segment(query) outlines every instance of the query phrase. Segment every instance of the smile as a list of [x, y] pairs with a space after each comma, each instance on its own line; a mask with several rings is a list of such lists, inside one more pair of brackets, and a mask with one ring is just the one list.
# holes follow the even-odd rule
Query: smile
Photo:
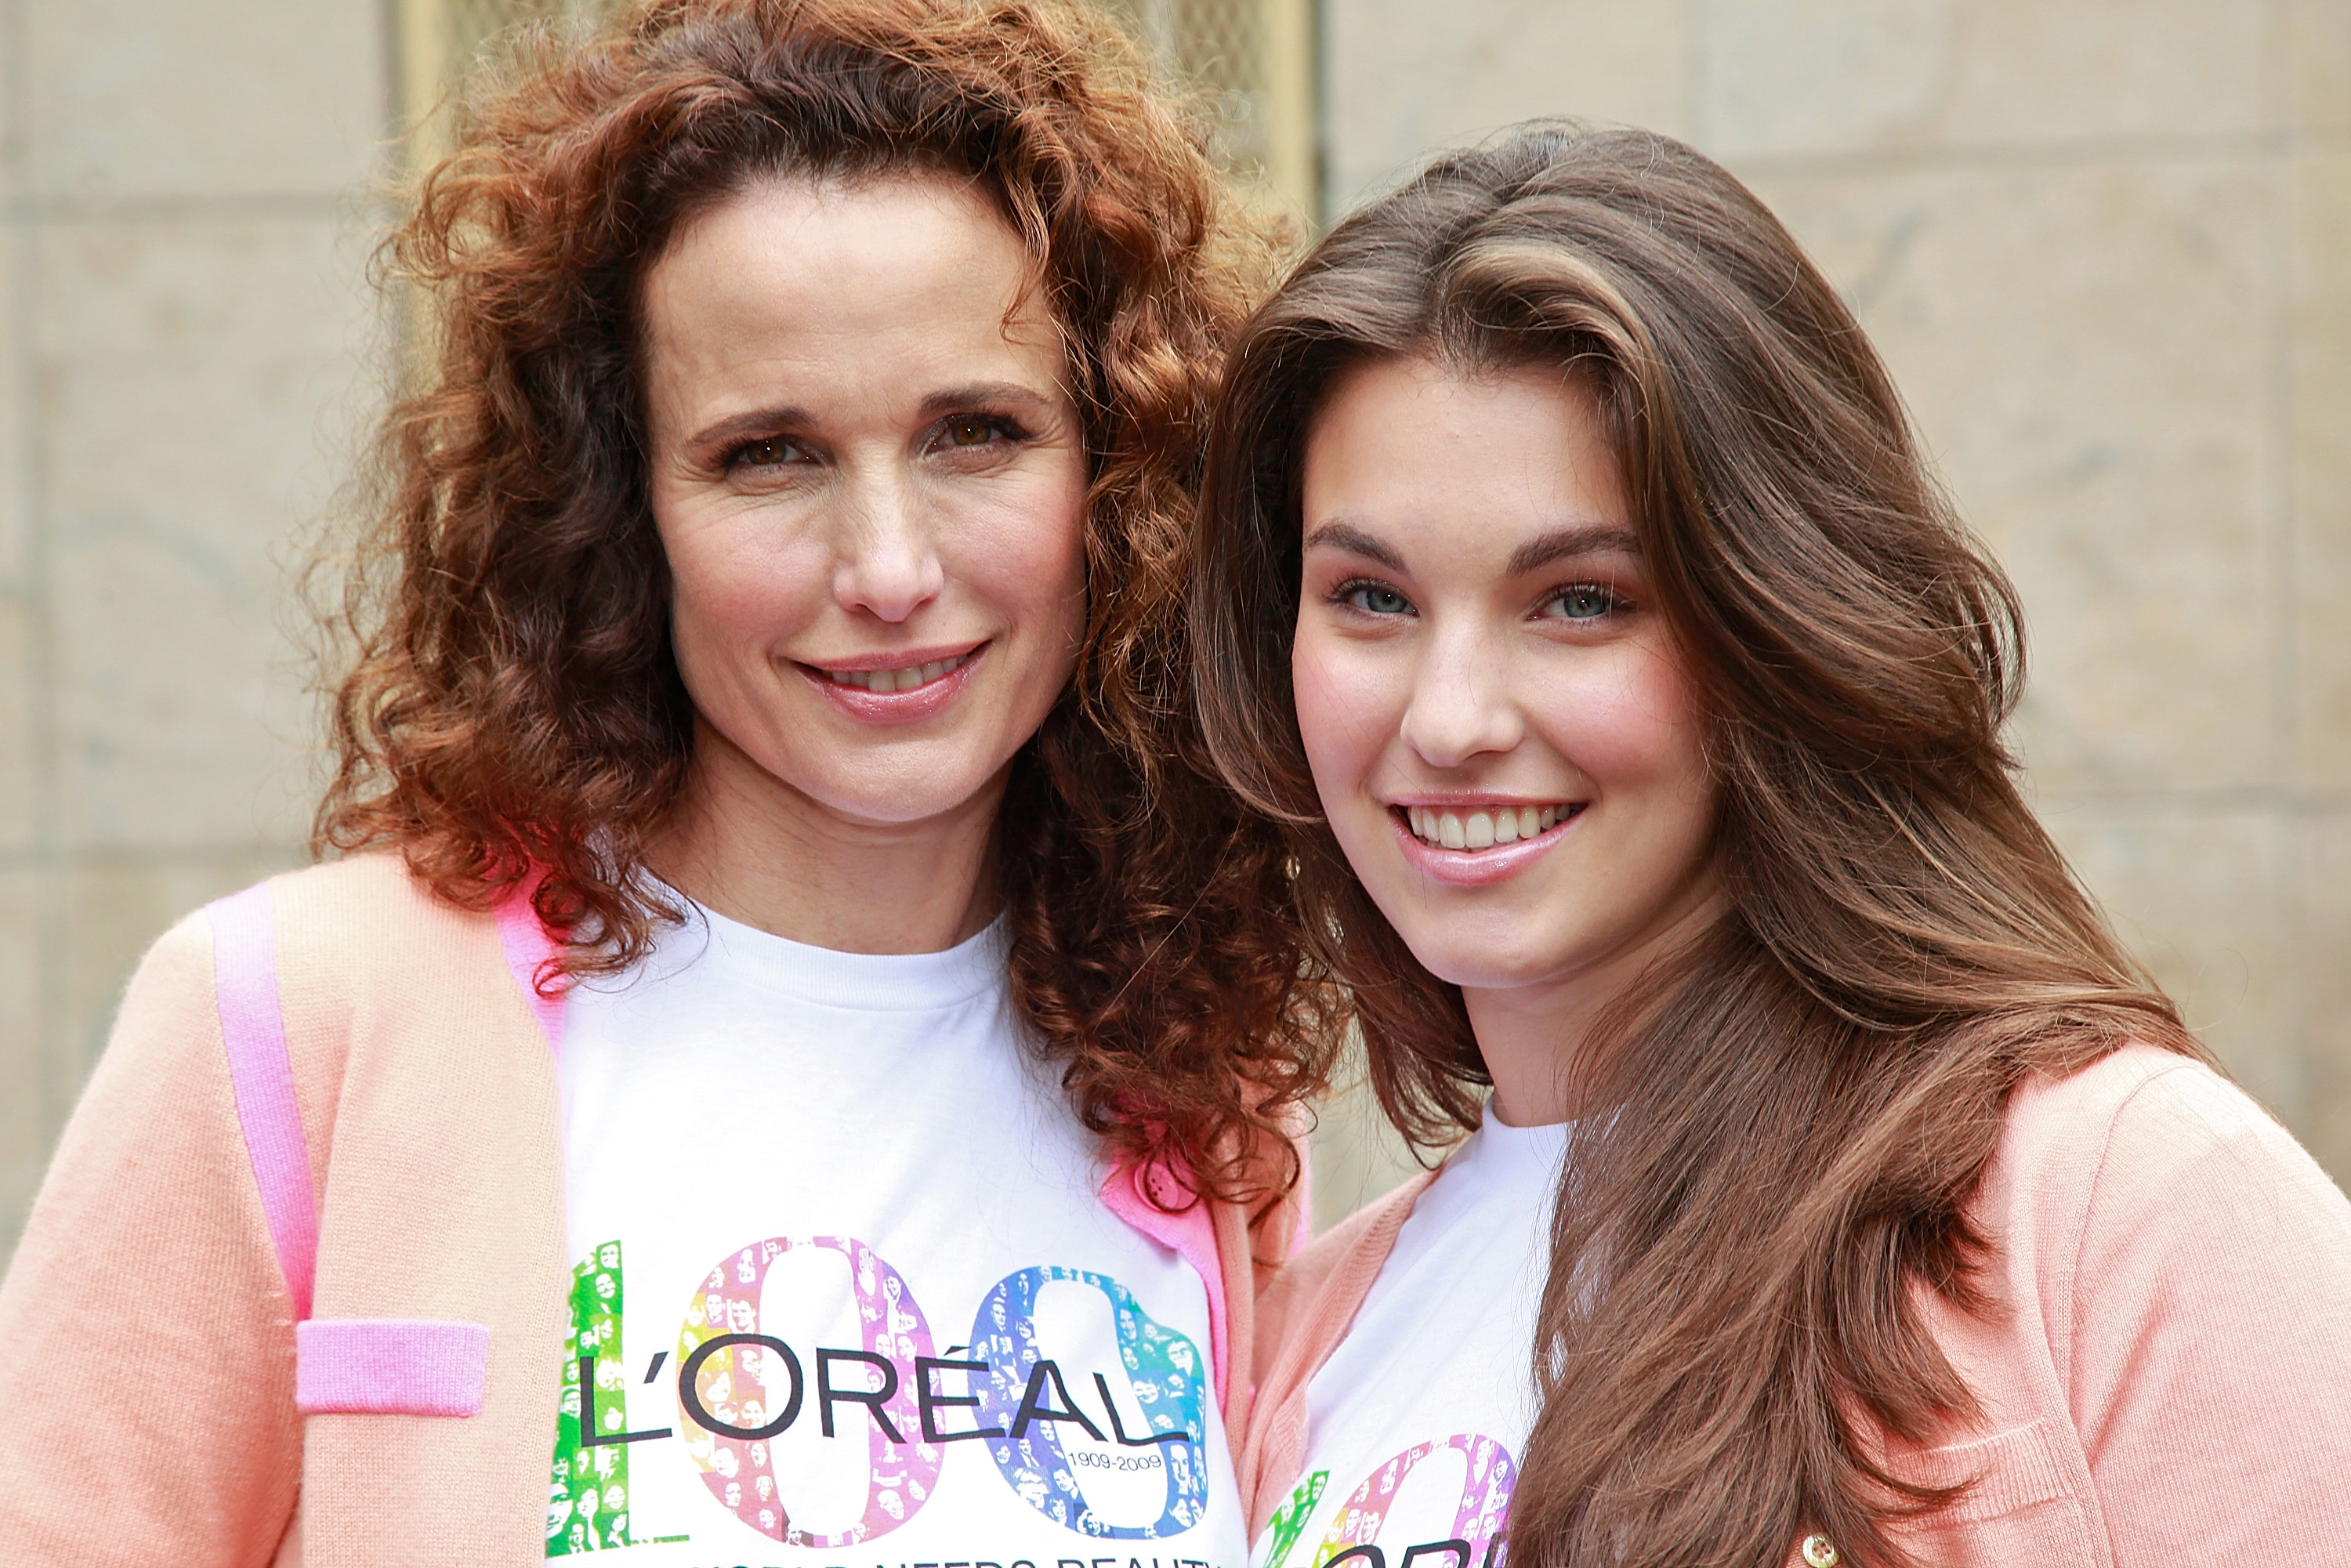
[[889, 669], [839, 670], [813, 666], [816, 672], [835, 685], [878, 694], [910, 693], [940, 680], [964, 666], [975, 655], [967, 653]]
[[1584, 810], [1581, 801], [1542, 806], [1498, 806], [1461, 811], [1420, 806], [1395, 807], [1415, 838], [1430, 846], [1456, 851], [1477, 852], [1538, 838]]

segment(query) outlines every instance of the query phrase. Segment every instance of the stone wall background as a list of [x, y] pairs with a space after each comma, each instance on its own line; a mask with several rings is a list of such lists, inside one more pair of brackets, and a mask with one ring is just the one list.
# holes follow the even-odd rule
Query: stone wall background
[[[2351, 1167], [2351, 0], [1322, 0], [1325, 205], [1336, 212], [1426, 149], [1540, 112], [1631, 120], [1690, 139], [1754, 183], [1847, 292], [1888, 359], [1961, 506], [2016, 574], [2032, 618], [2035, 673], [2019, 733], [2047, 820], [2124, 929], [2239, 1074], [2343, 1177]], [[0, 0], [0, 1251], [6, 1250], [140, 950], [182, 913], [298, 860], [315, 763], [288, 577], [329, 507], [380, 390], [385, 335], [364, 282], [392, 121], [390, 8], [382, 0]], [[1332, 1108], [1318, 1161], [1318, 1207], [1329, 1217], [1393, 1179], [1399, 1157], [1351, 1101]]]
[[121, 986], [143, 947], [185, 911], [302, 859], [312, 757], [286, 580], [342, 477], [370, 403], [374, 306], [363, 285], [388, 117], [385, 13], [371, 0], [0, 0], [0, 1251], [11, 1249], [47, 1155], [104, 1039]]

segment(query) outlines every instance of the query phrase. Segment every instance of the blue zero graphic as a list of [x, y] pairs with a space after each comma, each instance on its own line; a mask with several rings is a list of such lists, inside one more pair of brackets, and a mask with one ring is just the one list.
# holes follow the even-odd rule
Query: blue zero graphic
[[[1068, 1528], [1103, 1539], [1154, 1539], [1184, 1532], [1204, 1516], [1208, 1488], [1202, 1443], [1207, 1427], [1201, 1357], [1190, 1338], [1149, 1318], [1127, 1289], [1110, 1276], [1055, 1266], [1040, 1266], [1008, 1275], [982, 1300], [972, 1328], [970, 1355], [987, 1364], [989, 1375], [972, 1384], [980, 1401], [979, 1424], [1003, 1430], [986, 1444], [1007, 1484], [1040, 1512]], [[1112, 1307], [1122, 1364], [1134, 1398], [1145, 1413], [1146, 1431], [1130, 1434], [1121, 1428], [1114, 1404], [1109, 1412], [1113, 1434], [1102, 1435], [1063, 1384], [1057, 1364], [1040, 1356], [1034, 1322], [1040, 1288], [1055, 1281], [1081, 1284], [1102, 1292]], [[1073, 1421], [1101, 1437], [1132, 1448], [1156, 1448], [1162, 1456], [1166, 1494], [1161, 1518], [1147, 1526], [1117, 1525], [1098, 1517], [1087, 1502], [1063, 1451], [1059, 1428]]]

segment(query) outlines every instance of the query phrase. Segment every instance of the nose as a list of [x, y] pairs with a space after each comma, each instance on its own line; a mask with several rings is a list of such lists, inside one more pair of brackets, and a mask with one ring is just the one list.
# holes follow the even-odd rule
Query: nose
[[1524, 721], [1510, 692], [1500, 653], [1466, 624], [1453, 629], [1437, 628], [1416, 671], [1412, 695], [1402, 723], [1402, 738], [1431, 768], [1458, 769], [1479, 756], [1510, 752], [1524, 737]]
[[904, 476], [885, 472], [867, 475], [856, 486], [833, 574], [832, 590], [837, 604], [852, 612], [865, 612], [889, 624], [903, 622], [941, 592], [945, 574], [933, 539]]

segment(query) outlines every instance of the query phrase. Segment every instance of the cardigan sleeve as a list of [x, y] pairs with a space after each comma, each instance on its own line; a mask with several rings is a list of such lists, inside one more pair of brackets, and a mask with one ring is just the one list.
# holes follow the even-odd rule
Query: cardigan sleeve
[[2351, 1205], [2305, 1152], [2249, 1097], [2207, 1069], [2184, 1063], [2147, 1080], [2116, 1110], [2088, 1197], [2072, 1294], [2071, 1398], [2116, 1568], [2338, 1561], [2351, 1537]]
[[8, 1434], [0, 1473], [0, 1532], [12, 1561], [211, 1568], [270, 1563], [293, 1514], [300, 1467], [300, 1430], [293, 1402], [293, 1312], [247, 1160], [214, 999], [210, 931], [200, 915], [175, 926], [147, 956], [127, 991], [110, 1040], [64, 1134], [0, 1291], [0, 1428]]

